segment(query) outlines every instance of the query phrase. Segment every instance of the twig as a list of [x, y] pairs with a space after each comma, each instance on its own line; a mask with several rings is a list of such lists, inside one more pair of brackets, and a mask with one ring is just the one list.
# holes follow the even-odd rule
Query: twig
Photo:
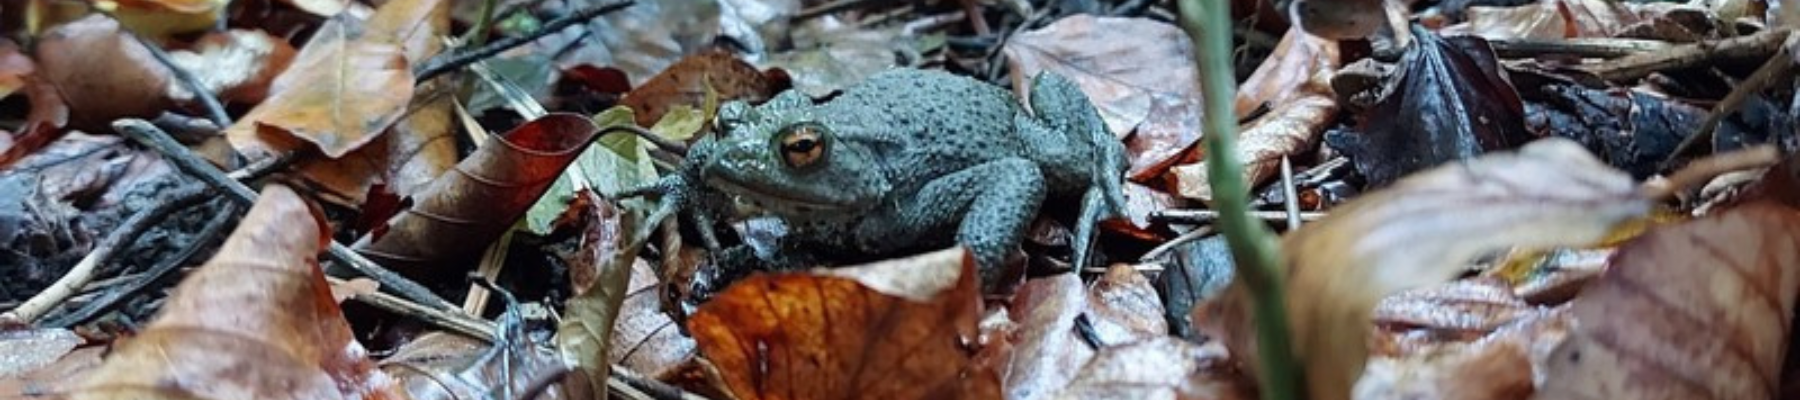
[[211, 198], [206, 190], [198, 186], [190, 186], [171, 194], [166, 200], [148, 209], [137, 212], [115, 229], [64, 275], [46, 289], [26, 301], [18, 307], [0, 316], [0, 320], [12, 320], [29, 323], [37, 319], [88, 284], [100, 266], [114, 261], [114, 257], [121, 254], [146, 230], [172, 215], [178, 210], [197, 204]]
[[1288, 229], [1292, 230], [1300, 228], [1303, 220], [1300, 209], [1298, 197], [1298, 192], [1290, 159], [1284, 155], [1281, 161], [1280, 168], [1282, 180], [1281, 181], [1283, 189], [1285, 210], [1287, 214], [1286, 220]]
[[1639, 191], [1645, 198], [1661, 200], [1670, 198], [1676, 193], [1700, 187], [1716, 177], [1730, 172], [1770, 166], [1780, 161], [1780, 153], [1773, 145], [1761, 145], [1754, 147], [1698, 159], [1660, 181], [1649, 181], [1640, 186]]
[[498, 40], [476, 49], [444, 54], [429, 59], [414, 70], [415, 82], [423, 82], [476, 61], [492, 57], [502, 52], [528, 43], [576, 24], [582, 23], [604, 14], [626, 8], [634, 4], [636, 0], [623, 0], [621, 1], [582, 9], [572, 14], [548, 22], [538, 30], [519, 36]]
[[210, 241], [228, 228], [236, 215], [233, 205], [227, 204], [206, 223], [201, 230], [193, 235], [189, 245], [133, 280], [125, 283], [120, 287], [115, 288], [84, 304], [75, 311], [54, 316], [41, 322], [37, 326], [60, 328], [72, 326], [88, 320], [102, 312], [109, 310], [121, 300], [137, 295], [144, 289], [186, 264], [203, 249], [208, 248]]
[[[247, 206], [255, 204], [257, 194], [240, 182], [233, 180], [213, 165], [203, 160], [162, 131], [146, 121], [138, 119], [122, 119], [113, 123], [114, 128], [135, 140], [157, 151], [178, 168], [223, 192], [229, 198]], [[371, 278], [410, 299], [444, 309], [455, 310], [455, 306], [439, 297], [420, 285], [388, 270], [350, 250], [334, 240], [328, 248], [328, 256]]]
[[260, 159], [233, 171], [227, 173], [227, 177], [235, 181], [246, 181], [259, 179], [277, 170], [292, 164], [299, 156], [300, 152], [294, 151]]
[[1719, 59], [1763, 59], [1776, 52], [1786, 39], [1789, 31], [1785, 29], [1774, 29], [1750, 35], [1674, 46], [1664, 51], [1648, 52], [1613, 60], [1609, 62], [1580, 68], [1605, 80], [1612, 81], [1625, 81], [1637, 79], [1658, 71], [1691, 67]]
[[[1202, 224], [1219, 222], [1224, 211], [1218, 210], [1207, 210], [1201, 209], [1187, 210], [1176, 209], [1172, 210], [1165, 210], [1151, 213], [1149, 217], [1152, 221], [1169, 222], [1191, 224]], [[1286, 211], [1248, 211], [1248, 218], [1272, 222], [1279, 221], [1286, 221], [1290, 214]], [[1325, 217], [1327, 213], [1317, 212], [1300, 212], [1295, 213], [1301, 221], [1315, 221]]]
[[[1282, 257], [1274, 237], [1265, 224], [1252, 220], [1248, 197], [1249, 189], [1236, 153], [1237, 126], [1232, 118], [1207, 118], [1203, 125], [1208, 157], [1206, 161], [1210, 184], [1215, 194], [1215, 205], [1219, 211], [1219, 229], [1225, 235], [1240, 278], [1252, 297], [1250, 307], [1255, 323], [1257, 352], [1260, 363], [1257, 375], [1262, 398], [1266, 400], [1296, 400], [1304, 398], [1303, 373], [1293, 352], [1285, 294]], [[1236, 82], [1233, 70], [1230, 2], [1226, 0], [1179, 0], [1178, 5], [1181, 25], [1196, 45], [1194, 54], [1207, 115], [1224, 116], [1233, 115]]]
[[838, 0], [800, 10], [793, 18], [793, 21], [797, 22], [856, 7], [872, 1], [873, 0]]
[[232, 126], [231, 119], [220, 101], [208, 90], [200, 85], [198, 78], [191, 73], [174, 62], [167, 52], [133, 32], [128, 34], [149, 52], [155, 60], [171, 71], [172, 75], [186, 87], [202, 105], [207, 111], [209, 120], [221, 128]]
[[[458, 311], [432, 308], [385, 293], [354, 293], [347, 299], [358, 301], [383, 310], [419, 319], [424, 322], [491, 343], [495, 340], [496, 325], [489, 321], [474, 318]], [[333, 285], [344, 285], [347, 281], [334, 277], [327, 277], [327, 281]]]
[[1146, 263], [1155, 261], [1161, 258], [1175, 248], [1187, 243], [1209, 236], [1217, 232], [1210, 226], [1200, 226], [1173, 239], [1156, 246], [1139, 258], [1139, 263]]
[[1689, 151], [1699, 143], [1711, 140], [1720, 122], [1727, 116], [1734, 113], [1752, 96], [1761, 92], [1775, 81], [1776, 77], [1786, 75], [1792, 68], [1794, 61], [1790, 58], [1787, 46], [1780, 46], [1770, 58], [1715, 105], [1708, 115], [1701, 123], [1699, 131], [1683, 139], [1676, 147], [1660, 164], [1659, 169], [1666, 170], [1674, 166], [1675, 161], [1682, 155]]
[[1665, 51], [1675, 47], [1667, 42], [1654, 40], [1611, 38], [1578, 38], [1551, 40], [1515, 38], [1511, 39], [1497, 39], [1489, 41], [1498, 56], [1504, 58], [1530, 57], [1548, 54], [1569, 55], [1586, 58], [1619, 58], [1643, 53]]

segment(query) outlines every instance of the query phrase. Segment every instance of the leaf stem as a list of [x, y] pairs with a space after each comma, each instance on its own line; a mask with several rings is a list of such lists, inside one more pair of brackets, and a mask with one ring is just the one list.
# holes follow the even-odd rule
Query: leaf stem
[[1214, 206], [1219, 212], [1218, 226], [1227, 239], [1234, 261], [1252, 296], [1260, 365], [1258, 373], [1263, 400], [1302, 400], [1302, 375], [1292, 351], [1281, 271], [1282, 262], [1277, 240], [1265, 224], [1251, 216], [1248, 197], [1249, 190], [1236, 149], [1237, 128], [1233, 109], [1236, 85], [1231, 56], [1232, 35], [1229, 4], [1226, 0], [1179, 0], [1180, 22], [1196, 46], [1195, 56], [1205, 109], [1203, 125], [1209, 181], [1214, 193]]

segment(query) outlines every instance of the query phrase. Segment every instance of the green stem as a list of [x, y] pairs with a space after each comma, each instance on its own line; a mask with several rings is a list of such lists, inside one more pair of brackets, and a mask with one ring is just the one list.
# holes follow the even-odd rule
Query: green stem
[[1258, 373], [1263, 400], [1302, 400], [1302, 372], [1293, 354], [1283, 291], [1282, 262], [1277, 240], [1265, 224], [1251, 217], [1248, 196], [1249, 189], [1236, 150], [1237, 125], [1233, 117], [1236, 84], [1231, 55], [1232, 37], [1229, 3], [1225, 0], [1180, 0], [1179, 9], [1182, 25], [1196, 46], [1195, 58], [1205, 105], [1204, 131], [1207, 169], [1214, 199], [1213, 205], [1220, 215], [1217, 225], [1226, 237], [1239, 272], [1252, 296], [1260, 365]]

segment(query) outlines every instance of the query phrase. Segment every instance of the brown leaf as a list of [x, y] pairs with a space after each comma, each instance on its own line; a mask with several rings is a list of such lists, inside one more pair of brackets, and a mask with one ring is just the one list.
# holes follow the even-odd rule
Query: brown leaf
[[453, 171], [436, 180], [417, 197], [411, 207], [357, 242], [353, 248], [372, 259], [415, 278], [456, 276], [473, 262], [486, 247], [514, 224], [575, 157], [592, 142], [598, 129], [587, 117], [570, 114], [552, 114], [525, 124], [503, 135], [493, 137], [477, 152], [456, 165]]
[[686, 56], [627, 94], [619, 103], [634, 110], [636, 123], [640, 126], [653, 126], [673, 106], [686, 106], [702, 110], [709, 89], [715, 92], [717, 101], [744, 100], [759, 104], [788, 86], [788, 82], [774, 78], [727, 52], [712, 50]]
[[[1329, 217], [1288, 234], [1282, 246], [1289, 262], [1286, 283], [1295, 354], [1303, 360], [1312, 399], [1345, 400], [1366, 359], [1368, 334], [1375, 303], [1392, 292], [1443, 282], [1461, 273], [1478, 254], [1516, 246], [1527, 250], [1597, 243], [1621, 223], [1647, 214], [1651, 204], [1638, 196], [1631, 178], [1598, 162], [1579, 145], [1563, 139], [1543, 139], [1512, 153], [1496, 154], [1432, 169], [1403, 179], [1387, 189], [1369, 193], [1334, 209]], [[1233, 284], [1222, 305], [1212, 312], [1220, 317], [1195, 320], [1233, 348], [1233, 354], [1252, 355], [1253, 340], [1250, 336], [1242, 281]]]
[[35, 73], [35, 64], [29, 57], [22, 53], [18, 45], [10, 40], [0, 39], [0, 99], [3, 99], [17, 92], [25, 87], [27, 78]]
[[1281, 107], [1292, 98], [1311, 94], [1301, 90], [1318, 78], [1318, 73], [1335, 71], [1343, 64], [1336, 43], [1313, 36], [1296, 27], [1288, 29], [1272, 53], [1239, 87], [1234, 105], [1237, 119], [1242, 120], [1249, 117], [1257, 108], [1267, 105], [1271, 108]]
[[[13, 90], [22, 89], [32, 106], [23, 125], [18, 132], [0, 132], [0, 168], [5, 168], [56, 140], [63, 131], [63, 127], [68, 124], [70, 112], [60, 92], [52, 82], [37, 73], [36, 68], [29, 59], [18, 53], [14, 45], [12, 55], [0, 59], [0, 68], [10, 72], [0, 72], [0, 85], [8, 85], [6, 76], [11, 76], [18, 80], [19, 87]], [[0, 52], [12, 45], [10, 41], [0, 40]]]
[[958, 398], [999, 399], [999, 379], [991, 367], [974, 363], [972, 358], [981, 306], [973, 258], [964, 249], [953, 249], [861, 266], [808, 273], [758, 275], [739, 281], [702, 307], [689, 320], [689, 327], [703, 354], [717, 367], [727, 388], [739, 399]]
[[404, 0], [389, 2], [378, 9], [360, 32], [347, 17], [340, 17], [327, 24], [304, 46], [291, 67], [274, 80], [270, 98], [256, 107], [225, 132], [240, 151], [257, 156], [285, 153], [303, 148], [303, 141], [317, 147], [327, 158], [339, 158], [371, 142], [402, 117], [415, 90], [408, 57], [419, 44], [432, 39], [433, 16], [445, 12], [443, 0]]
[[[1241, 131], [1237, 151], [1237, 159], [1244, 163], [1245, 182], [1254, 187], [1278, 177], [1282, 158], [1300, 155], [1315, 150], [1324, 130], [1335, 121], [1339, 107], [1325, 81], [1329, 72], [1316, 75], [1312, 81], [1296, 90], [1299, 96], [1290, 98], [1268, 114], [1254, 121]], [[1184, 197], [1210, 202], [1214, 197], [1203, 155], [1171, 169], [1175, 192]], [[1196, 144], [1189, 150], [1198, 155], [1203, 154], [1204, 147]]]
[[1566, 337], [1570, 317], [1565, 307], [1528, 314], [1475, 341], [1434, 343], [1411, 348], [1401, 353], [1378, 356], [1371, 359], [1363, 376], [1357, 383], [1355, 399], [1446, 399], [1469, 400], [1508, 400], [1528, 398], [1533, 391], [1533, 375], [1543, 373], [1535, 368], [1548, 354], [1550, 349]]
[[1201, 99], [1190, 54], [1191, 45], [1185, 33], [1173, 25], [1148, 19], [1077, 16], [1062, 19], [1041, 29], [1017, 34], [1003, 49], [1012, 67], [1011, 77], [1022, 98], [1029, 98], [1028, 81], [1040, 72], [1056, 73], [1073, 80], [1092, 101], [1113, 134], [1122, 137], [1131, 134], [1125, 143], [1131, 161], [1127, 177], [1140, 183], [1154, 178], [1175, 161], [1175, 156], [1199, 138]]
[[1468, 20], [1467, 24], [1446, 28], [1443, 34], [1471, 34], [1491, 39], [1511, 39], [1516, 38], [1553, 39], [1610, 37], [1639, 21], [1638, 16], [1621, 3], [1616, 3], [1603, 0], [1541, 0], [1533, 4], [1515, 7], [1473, 7], [1468, 10]]
[[1156, 337], [1129, 344], [1104, 349], [1076, 374], [1077, 378], [1050, 399], [1252, 399], [1245, 386], [1230, 377], [1218, 377], [1225, 355], [1220, 346], [1200, 346], [1174, 337]]
[[1161, 300], [1149, 279], [1130, 264], [1118, 263], [1109, 268], [1106, 273], [1094, 282], [1088, 294], [1089, 308], [1088, 312], [1098, 337], [1105, 343], [1127, 343], [1167, 335], [1169, 330]]
[[[387, 373], [405, 392], [407, 398], [417, 400], [451, 400], [491, 398], [509, 388], [513, 394], [524, 393], [533, 382], [563, 367], [562, 361], [527, 337], [507, 338], [513, 347], [500, 352], [487, 342], [457, 334], [430, 332], [405, 344], [381, 362], [381, 371]], [[562, 398], [559, 386], [551, 386], [542, 398]]]
[[381, 373], [375, 371], [332, 298], [316, 259], [330, 233], [319, 211], [288, 188], [271, 184], [214, 258], [186, 278], [169, 298], [160, 314], [141, 334], [117, 344], [107, 362], [70, 393], [70, 398], [122, 398], [311, 399], [360, 398], [400, 398]]
[[1760, 202], [1678, 225], [1659, 227], [1621, 247], [1607, 273], [1573, 301], [1573, 312], [1578, 321], [1572, 337], [1553, 352], [1546, 367], [1548, 379], [1537, 399], [1767, 399], [1777, 394], [1783, 358], [1788, 343], [1796, 293], [1800, 291], [1800, 220], [1794, 209]]
[[1491, 49], [1484, 39], [1469, 37], [1444, 38], [1414, 27], [1415, 42], [1401, 59], [1397, 87], [1374, 107], [1358, 116], [1356, 132], [1334, 132], [1324, 137], [1329, 145], [1345, 154], [1372, 186], [1384, 185], [1406, 174], [1447, 162], [1473, 157], [1484, 152], [1516, 147], [1532, 139], [1524, 127], [1523, 104], [1511, 84], [1505, 78]]
[[89, 346], [76, 349], [55, 360], [52, 364], [31, 370], [22, 374], [0, 376], [0, 398], [19, 399], [35, 397], [44, 397], [44, 393], [60, 393], [78, 383], [102, 364], [102, 355], [109, 350], [106, 346]]
[[1060, 274], [1054, 276], [1028, 280], [1018, 290], [1012, 300], [1012, 314], [1020, 329], [1009, 337], [1012, 347], [1011, 355], [1003, 375], [1006, 398], [1019, 400], [1045, 398], [1068, 385], [1082, 366], [1092, 359], [1095, 353], [1075, 332], [1075, 320], [1089, 307], [1080, 277], [1075, 274]]
[[1511, 288], [1494, 279], [1461, 280], [1444, 285], [1405, 291], [1384, 298], [1374, 307], [1373, 320], [1379, 330], [1372, 346], [1376, 355], [1388, 355], [1409, 351], [1416, 346], [1434, 344], [1446, 341], [1468, 341], [1488, 335], [1498, 328], [1530, 313], [1534, 309], [1514, 295]]
[[[206, 90], [216, 94], [221, 102], [259, 103], [267, 96], [273, 80], [293, 62], [296, 50], [284, 40], [260, 31], [246, 30], [210, 33], [198, 40], [191, 49], [170, 51], [170, 61], [194, 75], [198, 84]], [[167, 88], [171, 99], [182, 102], [194, 102], [194, 97], [184, 84], [171, 79]]]
[[37, 370], [51, 365], [69, 353], [82, 343], [82, 339], [67, 329], [53, 328], [25, 328], [0, 332], [0, 354], [8, 355], [0, 360], [0, 377], [10, 377]]
[[173, 80], [167, 69], [157, 63], [148, 50], [120, 29], [119, 23], [98, 13], [80, 20], [61, 25], [46, 33], [36, 47], [39, 76], [54, 86], [68, 108], [71, 124], [78, 129], [106, 131], [113, 120], [131, 117], [148, 119], [174, 105], [166, 95], [166, 89]]

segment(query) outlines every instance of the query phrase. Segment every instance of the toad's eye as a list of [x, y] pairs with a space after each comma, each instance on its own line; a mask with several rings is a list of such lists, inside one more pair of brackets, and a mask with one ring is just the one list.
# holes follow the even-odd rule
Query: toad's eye
[[791, 168], [805, 168], [821, 161], [825, 153], [827, 141], [824, 128], [816, 124], [799, 124], [785, 128], [779, 134], [779, 148], [784, 160]]

